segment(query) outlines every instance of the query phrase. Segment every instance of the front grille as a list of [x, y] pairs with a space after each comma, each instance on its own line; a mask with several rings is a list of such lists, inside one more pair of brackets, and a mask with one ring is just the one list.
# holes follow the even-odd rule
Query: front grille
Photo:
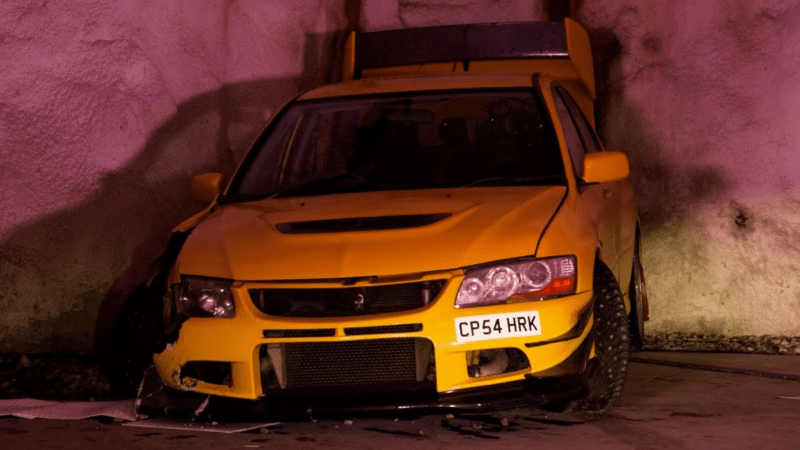
[[265, 314], [287, 317], [339, 317], [377, 314], [404, 311], [420, 308], [430, 303], [437, 297], [445, 283], [445, 279], [430, 281], [388, 285], [361, 287], [287, 289], [250, 289], [249, 294], [256, 307]]
[[423, 385], [433, 380], [433, 346], [429, 340], [418, 338], [396, 338], [337, 342], [270, 344], [264, 345], [261, 352], [263, 385], [287, 389], [300, 388], [356, 388], [362, 392], [368, 388], [390, 391], [400, 386]]

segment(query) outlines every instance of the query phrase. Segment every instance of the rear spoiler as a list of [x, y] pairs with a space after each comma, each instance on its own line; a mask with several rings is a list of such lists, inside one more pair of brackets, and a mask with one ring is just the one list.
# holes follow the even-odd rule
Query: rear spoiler
[[577, 22], [568, 18], [563, 22], [535, 22], [453, 25], [358, 33], [351, 32], [347, 41], [344, 58], [343, 80], [367, 78], [374, 69], [398, 68], [405, 66], [417, 67], [442, 63], [463, 64], [464, 71], [468, 71], [470, 61], [552, 59], [569, 60], [573, 65], [578, 77], [591, 96], [595, 98], [595, 84], [590, 46], [587, 33]]

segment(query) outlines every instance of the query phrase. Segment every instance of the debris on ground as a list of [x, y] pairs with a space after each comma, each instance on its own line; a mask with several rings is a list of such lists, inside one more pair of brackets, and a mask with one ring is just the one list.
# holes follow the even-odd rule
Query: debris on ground
[[73, 401], [106, 400], [114, 399], [103, 359], [95, 356], [55, 354], [0, 354], [0, 398], [32, 398], [46, 400], [66, 400]]

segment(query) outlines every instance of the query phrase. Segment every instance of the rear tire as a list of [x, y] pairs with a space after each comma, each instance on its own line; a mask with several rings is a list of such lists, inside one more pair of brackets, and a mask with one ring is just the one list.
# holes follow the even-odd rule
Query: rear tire
[[631, 278], [629, 289], [629, 296], [631, 304], [631, 310], [629, 315], [629, 319], [631, 339], [631, 346], [632, 350], [641, 350], [644, 345], [644, 339], [645, 335], [644, 328], [644, 304], [646, 300], [646, 291], [639, 247], [639, 242], [637, 237], [634, 253]]
[[596, 358], [590, 361], [586, 383], [587, 395], [583, 398], [572, 402], [567, 409], [590, 412], [604, 412], [616, 403], [621, 394], [626, 377], [630, 347], [630, 330], [623, 297], [617, 281], [612, 272], [599, 260], [595, 265], [594, 282], [594, 325], [593, 333]]

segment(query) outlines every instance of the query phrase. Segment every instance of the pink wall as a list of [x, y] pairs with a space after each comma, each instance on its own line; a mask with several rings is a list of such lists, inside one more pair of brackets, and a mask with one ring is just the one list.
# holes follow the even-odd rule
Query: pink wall
[[272, 111], [294, 94], [327, 78], [336, 36], [330, 32], [347, 28], [342, 2], [330, 0], [281, 2], [243, 1], [152, 2], [91, 0], [72, 2], [8, 1], [0, 2], [0, 138], [0, 309], [0, 351], [92, 351], [96, 327], [102, 336], [122, 294], [143, 276], [147, 263], [162, 250], [169, 229], [203, 206], [189, 198], [188, 181], [196, 172], [221, 169], [229, 174], [252, 138]]
[[[160, 251], [170, 228], [203, 206], [188, 198], [188, 181], [194, 173], [220, 169], [229, 173], [267, 116], [286, 99], [333, 76], [343, 30], [354, 24], [360, 6], [362, 27], [370, 30], [419, 25], [544, 19], [546, 8], [538, 1], [453, 0], [433, 2], [331, 0], [158, 2], [95, 0], [59, 2], [1, 1], [0, 6], [0, 216], [0, 351], [91, 351], [104, 334], [122, 295], [142, 276], [147, 262]], [[586, 0], [573, 3], [572, 14], [589, 27], [595, 46], [602, 50], [601, 72], [609, 74], [599, 104], [604, 113], [603, 130], [609, 145], [631, 154], [645, 233], [645, 261], [651, 297], [651, 332], [682, 330], [733, 334], [800, 333], [800, 319], [798, 138], [800, 10], [795, 1], [703, 1]]]
[[640, 212], [645, 228], [644, 258], [651, 303], [649, 332], [690, 331], [732, 335], [763, 334], [800, 335], [800, 126], [800, 58], [800, 4], [792, 0], [749, 1], [743, 0], [672, 1], [586, 0], [578, 16], [609, 49], [617, 39], [619, 57], [607, 62], [609, 76], [603, 130], [610, 146], [624, 149], [631, 154]]

